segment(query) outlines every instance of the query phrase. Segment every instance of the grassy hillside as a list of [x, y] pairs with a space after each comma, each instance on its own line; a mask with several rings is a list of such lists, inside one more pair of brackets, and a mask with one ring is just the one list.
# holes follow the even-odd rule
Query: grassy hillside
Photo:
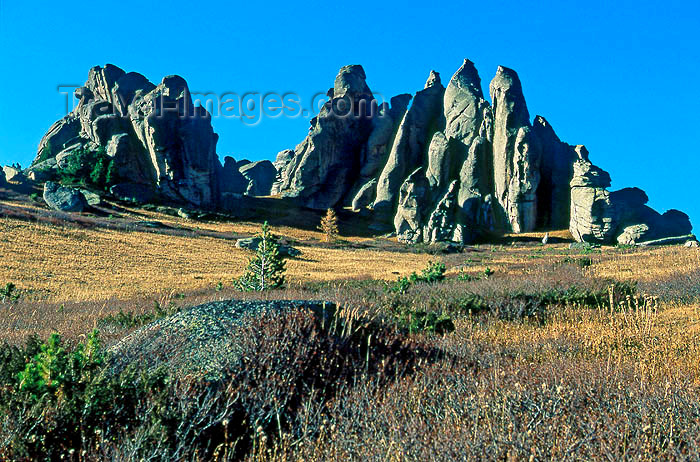
[[[31, 333], [43, 339], [59, 331], [72, 349], [95, 327], [108, 347], [152, 318], [207, 301], [226, 299], [325, 299], [339, 304], [342, 323], [358, 326], [352, 333], [334, 337], [301, 317], [273, 318], [250, 328], [250, 369], [235, 371], [216, 397], [245, 397], [235, 414], [226, 414], [225, 399], [211, 406], [209, 437], [218, 446], [207, 454], [200, 437], [179, 441], [165, 439], [162, 447], [154, 444], [148, 431], [135, 440], [134, 434], [111, 429], [118, 444], [91, 435], [81, 446], [89, 453], [120, 459], [185, 444], [181, 456], [206, 458], [262, 460], [690, 460], [700, 458], [700, 249], [679, 247], [569, 249], [566, 232], [550, 233], [552, 244], [540, 245], [541, 233], [503, 237], [502, 243], [471, 246], [461, 253], [443, 254], [439, 248], [406, 247], [386, 238], [375, 237], [340, 219], [341, 243], [324, 244], [308, 214], [301, 226], [278, 224], [273, 230], [304, 253], [288, 262], [288, 288], [261, 294], [235, 292], [231, 280], [243, 272], [249, 252], [234, 248], [234, 238], [258, 232], [259, 221], [188, 220], [153, 211], [121, 208], [119, 220], [159, 221], [164, 227], [153, 229], [111, 227], [37, 219], [37, 205], [5, 201], [1, 205], [23, 209], [0, 217], [0, 286], [13, 282], [20, 299], [0, 302], [0, 340], [20, 346]], [[177, 377], [164, 389], [165, 403], [145, 394], [139, 404], [187, 410], [186, 398], [209, 396], [189, 377]], [[424, 269], [430, 261], [441, 261], [447, 270], [443, 281], [395, 285], [397, 278]], [[17, 437], [20, 427], [9, 417], [0, 422], [0, 448], [8, 435]], [[455, 330], [434, 333], [429, 319], [449, 319]], [[248, 422], [234, 432], [230, 418]], [[135, 432], [154, 424], [135, 420]], [[288, 399], [276, 414], [270, 412], [280, 399]]]

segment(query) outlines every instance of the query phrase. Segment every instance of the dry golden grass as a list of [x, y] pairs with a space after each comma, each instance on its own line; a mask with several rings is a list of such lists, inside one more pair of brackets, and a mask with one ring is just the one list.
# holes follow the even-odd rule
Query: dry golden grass
[[680, 246], [662, 247], [638, 249], [631, 252], [612, 252], [608, 258], [601, 258], [599, 264], [595, 265], [594, 272], [596, 276], [621, 280], [631, 280], [639, 282], [652, 281], [689, 272], [700, 268], [700, 249], [694, 248], [685, 248]]
[[[0, 283], [13, 282], [20, 290], [31, 290], [38, 297], [52, 301], [79, 301], [127, 298], [173, 292], [187, 292], [213, 287], [219, 283], [230, 284], [232, 279], [243, 274], [250, 252], [234, 248], [234, 241], [209, 237], [170, 236], [146, 232], [125, 232], [102, 229], [82, 229], [26, 222], [4, 217], [0, 221], [0, 254], [2, 258], [0, 269]], [[425, 267], [429, 256], [376, 250], [354, 249], [344, 250], [299, 246], [303, 254], [299, 259], [290, 260], [287, 264], [289, 281], [329, 280], [365, 277], [390, 280]], [[259, 225], [251, 223], [217, 224], [201, 224], [211, 229], [252, 235], [259, 230]], [[321, 238], [319, 233], [282, 228], [273, 230], [284, 237], [296, 239]], [[182, 225], [184, 221], [153, 214], [153, 218], [176, 225]]]
[[[381, 243], [372, 250], [318, 246], [322, 233], [285, 226], [275, 227], [274, 232], [299, 243], [303, 258], [288, 261], [290, 288], [270, 293], [243, 294], [232, 290], [230, 280], [242, 273], [250, 253], [234, 248], [231, 239], [57, 226], [0, 218], [0, 283], [13, 282], [47, 304], [24, 299], [0, 312], [0, 339], [17, 344], [32, 333], [45, 338], [53, 330], [73, 339], [98, 326], [107, 343], [122, 337], [128, 329], [99, 322], [119, 310], [141, 313], [154, 309], [152, 304], [189, 306], [216, 299], [268, 297], [277, 298], [325, 298], [358, 313], [376, 313], [377, 319], [390, 320], [393, 301], [411, 309], [448, 306], [449, 298], [477, 292], [478, 284], [488, 285], [504, 299], [521, 289], [546, 290], [558, 284], [567, 289], [595, 278], [605, 291], [608, 280], [640, 282], [640, 291], [668, 288], [658, 299], [624, 300], [621, 307], [548, 306], [542, 322], [520, 318], [501, 319], [496, 313], [452, 313], [456, 331], [444, 336], [416, 334], [405, 337], [428, 351], [440, 351], [440, 356], [383, 385], [371, 380], [354, 382], [326, 403], [308, 402], [308, 416], [299, 410], [300, 421], [317, 419], [305, 440], [274, 427], [281, 440], [250, 455], [252, 460], [327, 460], [356, 458], [378, 460], [474, 459], [503, 460], [624, 460], [632, 454], [641, 460], [673, 459], [690, 460], [697, 454], [697, 393], [700, 388], [700, 305], [686, 301], [699, 293], [700, 250], [680, 247], [622, 249], [609, 246], [587, 252], [568, 249], [566, 230], [549, 234], [557, 243], [540, 246], [541, 233], [513, 236], [517, 245], [481, 245], [459, 254], [435, 256], [403, 252], [377, 239], [343, 235], [348, 242]], [[469, 274], [482, 275], [487, 267], [494, 271], [492, 278], [465, 282], [454, 278], [435, 285], [416, 285], [402, 298], [369, 284], [300, 285], [304, 282], [358, 279], [392, 279], [425, 268], [429, 259], [445, 261], [452, 276], [463, 268]], [[250, 235], [260, 230], [257, 222], [196, 222], [136, 209], [123, 212], [132, 218], [158, 220], [174, 228], [206, 230], [229, 235]], [[688, 450], [667, 437], [669, 428], [690, 429], [678, 441], [696, 444]], [[228, 285], [221, 292], [213, 290], [219, 281]], [[174, 293], [188, 294], [182, 301]]]

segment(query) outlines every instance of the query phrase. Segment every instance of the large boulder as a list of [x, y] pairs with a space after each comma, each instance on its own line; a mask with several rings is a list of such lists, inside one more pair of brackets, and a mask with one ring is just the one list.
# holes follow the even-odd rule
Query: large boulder
[[44, 184], [43, 199], [49, 207], [55, 210], [69, 212], [81, 212], [85, 210], [88, 205], [83, 195], [78, 189], [62, 186], [53, 182], [49, 181]]
[[5, 181], [13, 183], [21, 183], [25, 181], [25, 177], [21, 169], [11, 166], [5, 166], [2, 168], [5, 179]]
[[23, 172], [26, 177], [31, 181], [37, 183], [54, 180], [57, 175], [57, 163], [56, 159], [50, 158], [48, 160], [34, 164]]
[[[262, 241], [262, 238], [258, 237], [253, 237], [247, 238], [238, 239], [234, 245], [238, 248], [245, 249], [255, 251], [257, 251], [259, 245]], [[296, 257], [301, 255], [301, 251], [291, 246], [282, 244], [278, 244], [278, 249], [280, 256], [287, 257]]]
[[168, 317], [157, 320], [131, 333], [109, 349], [110, 355], [108, 370], [114, 373], [118, 373], [130, 366], [138, 363], [139, 367], [150, 368], [164, 367], [174, 375], [187, 375], [211, 379], [220, 378], [231, 367], [235, 366], [244, 352], [240, 348], [240, 336], [245, 330], [245, 326], [257, 317], [266, 313], [273, 314], [281, 314], [302, 310], [309, 310], [324, 321], [321, 325], [328, 325], [335, 314], [335, 305], [329, 302], [304, 300], [249, 300], [228, 300], [212, 302], [186, 309]]
[[588, 152], [585, 147], [580, 145], [576, 147], [577, 159], [573, 167], [573, 177], [570, 184], [571, 190], [571, 206], [570, 231], [574, 238], [579, 242], [600, 243], [609, 243], [613, 241], [618, 224], [618, 213], [607, 189], [611, 183], [609, 174], [591, 163], [588, 158]]
[[79, 115], [72, 113], [56, 121], [42, 138], [39, 144], [37, 156], [33, 163], [36, 164], [47, 160], [53, 158], [70, 144], [74, 144], [79, 137], [81, 130], [81, 124]]
[[252, 196], [270, 196], [272, 187], [277, 175], [277, 171], [273, 163], [267, 160], [262, 161], [252, 162], [243, 166], [239, 170], [240, 174], [244, 177], [247, 183], [245, 194]]
[[244, 194], [247, 190], [249, 185], [249, 181], [239, 170], [237, 163], [234, 158], [227, 156], [224, 159], [222, 170], [219, 176], [220, 180], [220, 189], [221, 193]]

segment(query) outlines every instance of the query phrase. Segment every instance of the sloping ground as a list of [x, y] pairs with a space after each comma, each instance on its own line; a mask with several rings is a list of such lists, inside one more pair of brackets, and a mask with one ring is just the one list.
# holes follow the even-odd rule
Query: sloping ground
[[[31, 297], [58, 302], [133, 298], [214, 288], [220, 283], [227, 286], [244, 271], [250, 252], [233, 247], [236, 238], [252, 236], [261, 229], [258, 221], [189, 220], [154, 211], [123, 206], [110, 217], [91, 214], [61, 214], [49, 211], [29, 201], [0, 201], [0, 254], [4, 257], [0, 269], [0, 284], [11, 282]], [[354, 231], [340, 223], [344, 241], [332, 246], [321, 244], [321, 232], [309, 230], [318, 225], [320, 214], [301, 211], [296, 215], [290, 210], [272, 216], [273, 232], [302, 251], [301, 257], [288, 261], [287, 272], [289, 282], [318, 281], [365, 277], [389, 280], [424, 268], [431, 256], [407, 253], [405, 247], [387, 239], [370, 239], [363, 237], [344, 237]], [[305, 228], [293, 227], [294, 221], [305, 221]]]
[[317, 301], [283, 300], [253, 301], [229, 300], [209, 303], [190, 308], [165, 318], [157, 320], [130, 334], [109, 350], [112, 354], [111, 371], [118, 373], [131, 364], [152, 368], [165, 366], [170, 373], [181, 376], [190, 375], [215, 379], [240, 360], [242, 351], [236, 341], [242, 326], [249, 320], [264, 313], [306, 309], [311, 310], [324, 320], [330, 320], [336, 309], [332, 303]]

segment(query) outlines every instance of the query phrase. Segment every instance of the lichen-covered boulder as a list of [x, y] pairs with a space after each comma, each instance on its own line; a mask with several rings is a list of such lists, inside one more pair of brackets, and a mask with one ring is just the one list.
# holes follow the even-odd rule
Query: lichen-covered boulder
[[228, 368], [236, 365], [242, 352], [237, 341], [246, 324], [265, 313], [272, 314], [282, 314], [299, 310], [308, 310], [318, 317], [322, 325], [328, 326], [335, 313], [336, 306], [329, 302], [313, 300], [229, 300], [209, 303], [186, 309], [170, 316], [155, 321], [131, 333], [109, 349], [110, 357], [107, 370], [116, 374], [135, 364], [143, 368], [165, 367], [172, 374], [182, 376], [186, 375], [214, 379], [221, 378]]
[[62, 186], [53, 182], [49, 181], [44, 184], [43, 199], [49, 207], [55, 210], [69, 212], [83, 212], [88, 206], [86, 199], [78, 189]]

